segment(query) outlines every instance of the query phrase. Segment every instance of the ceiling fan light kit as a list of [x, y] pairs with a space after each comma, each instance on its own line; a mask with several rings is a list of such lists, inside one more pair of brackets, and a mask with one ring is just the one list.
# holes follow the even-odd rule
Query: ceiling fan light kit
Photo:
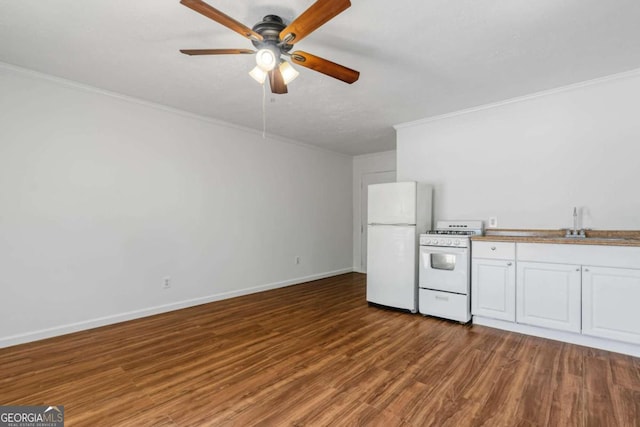
[[279, 68], [281, 73], [283, 77], [284, 83], [287, 85], [291, 82], [296, 78], [298, 77], [299, 73], [289, 62], [285, 61], [284, 61], [280, 64]]
[[268, 74], [268, 73], [256, 65], [249, 73], [250, 76], [260, 84], [264, 83]]
[[270, 48], [264, 47], [257, 51], [256, 56], [256, 60], [257, 66], [266, 72], [270, 71], [275, 68], [278, 54]]
[[298, 42], [350, 6], [350, 0], [318, 0], [287, 26], [278, 15], [267, 15], [251, 29], [247, 27], [201, 0], [181, 0], [180, 3], [249, 39], [257, 50], [241, 49], [195, 49], [181, 50], [185, 55], [251, 54], [255, 52], [257, 66], [249, 72], [250, 76], [261, 84], [269, 77], [272, 94], [287, 94], [287, 85], [300, 74], [289, 62], [283, 60], [282, 56], [288, 57], [297, 64], [350, 84], [358, 80], [359, 72], [302, 51], [289, 52], [293, 47], [293, 42]]

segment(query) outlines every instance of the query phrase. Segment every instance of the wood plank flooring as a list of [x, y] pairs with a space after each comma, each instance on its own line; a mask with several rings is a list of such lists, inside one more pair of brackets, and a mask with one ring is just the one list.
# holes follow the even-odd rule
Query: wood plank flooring
[[477, 326], [464, 326], [452, 322], [369, 307], [365, 301], [365, 276], [355, 273], [223, 301], [0, 350], [0, 405], [64, 405], [67, 426], [305, 426], [640, 426], [640, 359], [593, 349]]

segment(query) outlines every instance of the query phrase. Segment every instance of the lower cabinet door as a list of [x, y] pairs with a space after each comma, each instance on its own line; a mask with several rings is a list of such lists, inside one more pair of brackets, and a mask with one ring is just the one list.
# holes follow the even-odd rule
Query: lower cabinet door
[[516, 321], [519, 323], [579, 333], [581, 329], [581, 266], [577, 265], [541, 263], [535, 262], [518, 262], [517, 266], [516, 309]]
[[582, 316], [583, 322], [582, 330], [583, 334], [592, 336], [612, 339], [636, 344], [640, 344], [640, 270], [634, 269], [611, 268], [583, 266], [582, 288], [583, 306]]
[[472, 307], [472, 314], [497, 319], [513, 322], [515, 321], [515, 269], [513, 261], [477, 258], [472, 260], [472, 291], [471, 295]]

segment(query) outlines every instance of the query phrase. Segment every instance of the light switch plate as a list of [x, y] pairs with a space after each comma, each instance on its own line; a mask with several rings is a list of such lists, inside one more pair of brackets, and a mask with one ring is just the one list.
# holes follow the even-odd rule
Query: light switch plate
[[490, 217], [488, 227], [491, 228], [497, 228], [498, 224], [498, 222], [497, 217]]

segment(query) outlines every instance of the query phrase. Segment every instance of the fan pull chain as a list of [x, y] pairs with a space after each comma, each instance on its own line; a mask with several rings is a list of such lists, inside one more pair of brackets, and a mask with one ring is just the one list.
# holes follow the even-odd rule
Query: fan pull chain
[[262, 135], [263, 139], [266, 139], [266, 81], [264, 81], [262, 85], [262, 106], [263, 126], [263, 130]]

